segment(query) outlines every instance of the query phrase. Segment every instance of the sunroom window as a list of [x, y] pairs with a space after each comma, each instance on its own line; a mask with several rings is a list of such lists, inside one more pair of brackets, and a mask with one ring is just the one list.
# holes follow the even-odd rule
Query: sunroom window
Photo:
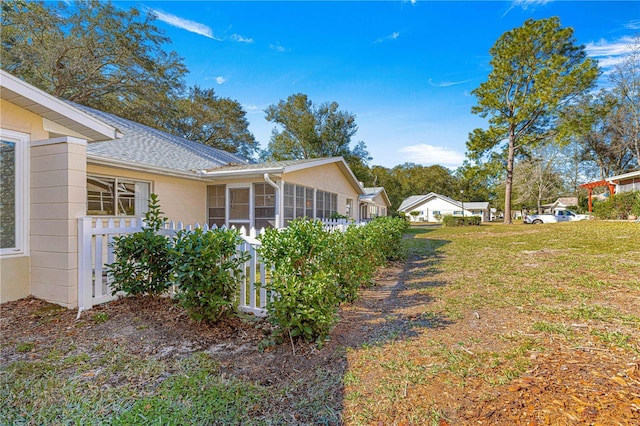
[[123, 178], [94, 176], [87, 176], [87, 215], [94, 215], [127, 216], [142, 216], [147, 212], [150, 192], [150, 183]]
[[28, 177], [27, 154], [28, 135], [16, 132], [1, 130], [0, 135], [0, 255], [12, 255], [25, 254], [27, 245], [28, 201]]

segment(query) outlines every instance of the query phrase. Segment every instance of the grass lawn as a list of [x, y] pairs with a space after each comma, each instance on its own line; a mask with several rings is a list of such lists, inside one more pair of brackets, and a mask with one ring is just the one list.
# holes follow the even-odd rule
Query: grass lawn
[[193, 325], [148, 319], [135, 312], [121, 322], [109, 306], [85, 313], [81, 321], [74, 321], [74, 313], [52, 306], [9, 318], [8, 305], [0, 307], [0, 424], [387, 424], [640, 424], [640, 223], [592, 221], [532, 226], [495, 224], [461, 228], [413, 227], [406, 241], [409, 262], [394, 282], [364, 291], [360, 301], [344, 309], [332, 338], [323, 348], [299, 347], [294, 355], [288, 344], [263, 353], [257, 349], [262, 335], [248, 319], [228, 333], [235, 339], [226, 346]]

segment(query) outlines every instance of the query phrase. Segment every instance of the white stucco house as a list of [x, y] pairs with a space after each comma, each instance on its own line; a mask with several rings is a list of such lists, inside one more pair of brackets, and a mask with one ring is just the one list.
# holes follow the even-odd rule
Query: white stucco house
[[404, 200], [399, 207], [398, 211], [405, 214], [412, 222], [440, 222], [443, 216], [449, 215], [458, 216], [479, 216], [483, 222], [491, 220], [491, 213], [488, 202], [462, 202], [433, 192], [426, 195], [411, 196]]

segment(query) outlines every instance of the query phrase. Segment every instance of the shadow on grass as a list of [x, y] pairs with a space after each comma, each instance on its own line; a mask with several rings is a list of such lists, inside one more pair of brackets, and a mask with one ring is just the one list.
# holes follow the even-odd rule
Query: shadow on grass
[[[453, 322], [429, 308], [434, 300], [428, 289], [447, 284], [434, 278], [439, 272], [438, 265], [444, 260], [440, 249], [450, 241], [424, 238], [436, 227], [427, 227], [412, 227], [404, 241], [409, 253], [407, 262], [396, 262], [381, 270], [376, 279], [376, 286], [361, 290], [360, 297], [354, 304], [342, 306], [339, 313], [339, 321], [331, 334], [330, 339], [319, 352], [305, 356], [286, 354], [287, 345], [280, 346], [274, 362], [283, 366], [269, 390], [275, 397], [264, 406], [268, 408], [261, 418], [265, 423], [294, 425], [313, 425], [317, 424], [336, 425], [345, 424], [345, 385], [353, 375], [349, 361], [350, 354], [373, 347], [384, 347], [420, 336], [430, 331], [443, 330]], [[278, 392], [283, 392], [279, 398], [275, 398]], [[380, 360], [372, 360], [374, 364]]]
[[405, 241], [408, 259], [404, 265], [397, 264], [388, 268], [379, 276], [375, 287], [363, 290], [360, 299], [354, 306], [344, 308], [341, 313], [341, 321], [333, 335], [340, 338], [342, 329], [347, 328], [344, 333], [352, 339], [344, 342], [345, 346], [356, 348], [361, 345], [379, 344], [378, 345], [418, 336], [426, 329], [442, 329], [453, 322], [441, 315], [429, 311], [429, 306], [433, 301], [428, 288], [445, 286], [446, 282], [434, 278], [440, 271], [438, 266], [444, 257], [439, 250], [450, 241], [425, 238], [421, 236], [437, 229], [433, 224], [429, 226], [413, 226]]

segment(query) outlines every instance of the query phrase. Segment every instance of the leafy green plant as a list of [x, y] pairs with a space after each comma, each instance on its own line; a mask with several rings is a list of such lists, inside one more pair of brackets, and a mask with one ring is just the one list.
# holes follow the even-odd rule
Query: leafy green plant
[[97, 313], [92, 316], [92, 321], [93, 319], [94, 323], [99, 324], [106, 322], [108, 319], [108, 314], [104, 312], [100, 312], [98, 313]]
[[406, 254], [402, 242], [403, 237], [409, 227], [407, 220], [391, 217], [378, 217], [366, 225], [367, 232], [371, 238], [375, 240], [371, 243], [382, 251], [382, 255], [383, 259], [392, 261], [397, 260], [405, 260]]
[[640, 191], [632, 191], [630, 192], [619, 193], [609, 197], [607, 200], [595, 202], [593, 206], [593, 212], [595, 216], [601, 219], [627, 219], [629, 215], [640, 215]]
[[337, 276], [339, 287], [339, 297], [341, 301], [352, 302], [357, 300], [359, 288], [370, 286], [373, 281], [373, 277], [378, 267], [384, 262], [383, 253], [380, 247], [376, 245], [376, 240], [369, 231], [368, 225], [364, 226], [351, 225], [343, 232], [335, 232], [331, 233], [332, 243], [333, 267]]
[[171, 263], [174, 281], [177, 285], [177, 297], [193, 319], [199, 321], [216, 322], [235, 308], [237, 302], [236, 298], [237, 280], [242, 274], [242, 264], [248, 260], [249, 254], [235, 255], [238, 244], [242, 242], [239, 231], [234, 229], [223, 229], [207, 231], [197, 229], [193, 231], [180, 231], [174, 241], [174, 246], [171, 252]]
[[32, 351], [35, 347], [35, 344], [32, 342], [21, 342], [23, 343], [19, 343], [16, 347], [16, 351], [20, 353], [24, 353]]
[[107, 271], [113, 278], [112, 288], [113, 294], [122, 291], [129, 295], [140, 295], [144, 294], [159, 295], [166, 291], [170, 284], [171, 267], [169, 262], [170, 244], [169, 238], [158, 233], [163, 229], [166, 219], [160, 209], [157, 194], [151, 194], [148, 212], [145, 215], [145, 221], [142, 231], [131, 234], [115, 237], [112, 245], [114, 249], [115, 261], [107, 265]]
[[307, 341], [315, 341], [321, 343], [328, 334], [337, 319], [337, 308], [339, 303], [337, 279], [333, 268], [330, 264], [331, 239], [329, 232], [324, 230], [321, 221], [302, 219], [298, 219], [289, 223], [287, 228], [279, 230], [271, 228], [266, 230], [260, 237], [262, 244], [258, 252], [268, 267], [272, 269], [271, 278], [266, 285], [266, 290], [276, 295], [266, 304], [270, 321], [277, 326], [276, 333], [281, 337], [287, 335], [291, 338], [301, 338]]
[[449, 215], [444, 216], [442, 221], [444, 226], [448, 227], [471, 226], [479, 226], [481, 223], [481, 218], [477, 216], [463, 217]]

